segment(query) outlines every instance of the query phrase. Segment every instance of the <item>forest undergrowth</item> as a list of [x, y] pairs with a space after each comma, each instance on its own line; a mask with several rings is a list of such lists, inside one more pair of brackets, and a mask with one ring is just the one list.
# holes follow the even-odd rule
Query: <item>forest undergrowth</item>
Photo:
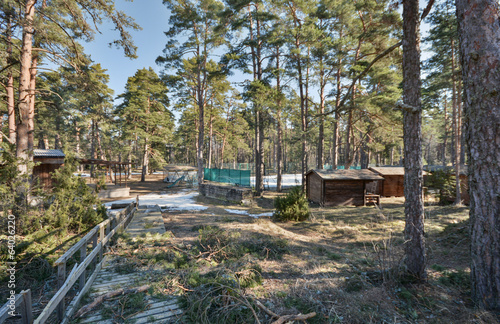
[[[132, 238], [122, 234], [111, 253], [123, 261], [118, 262], [115, 270], [126, 273], [140, 271], [149, 275], [151, 287], [140, 299], [149, 294], [157, 297], [178, 296], [185, 311], [179, 323], [271, 323], [290, 316], [305, 316], [306, 323], [498, 323], [496, 315], [475, 309], [470, 298], [468, 216], [468, 207], [428, 205], [426, 209], [426, 235], [428, 262], [428, 281], [417, 286], [400, 275], [402, 269], [404, 214], [403, 200], [398, 198], [382, 199], [382, 208], [366, 207], [311, 208], [311, 217], [305, 222], [274, 222], [268, 218], [255, 219], [247, 216], [231, 214], [224, 210], [229, 205], [205, 198], [198, 200], [209, 207], [205, 212], [189, 212], [167, 211], [164, 216], [167, 233], [161, 236], [147, 236]], [[268, 210], [272, 204], [272, 196], [259, 199], [250, 208], [234, 205], [230, 208], [244, 208], [253, 213]], [[103, 305], [100, 311], [105, 313], [109, 306]], [[127, 312], [134, 313], [134, 306], [129, 306]], [[137, 312], [143, 303], [136, 304]]]

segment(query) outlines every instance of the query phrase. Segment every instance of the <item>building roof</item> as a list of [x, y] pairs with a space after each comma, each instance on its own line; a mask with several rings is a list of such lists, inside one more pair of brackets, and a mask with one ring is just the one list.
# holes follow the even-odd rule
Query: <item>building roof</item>
[[[383, 176], [388, 176], [399, 175], [404, 176], [405, 172], [404, 171], [404, 167], [369, 167], [369, 170], [371, 170]], [[423, 175], [427, 175], [427, 173], [424, 169], [423, 174]]]
[[404, 175], [404, 167], [369, 167], [369, 170], [371, 170], [381, 175]]
[[311, 170], [308, 173], [314, 172], [324, 180], [367, 180], [371, 181], [376, 180], [384, 180], [384, 178], [371, 171], [367, 169], [355, 170], [349, 169], [351, 170], [330, 170], [317, 169]]
[[61, 150], [55, 149], [34, 149], [33, 152], [33, 156], [36, 158], [41, 158], [45, 157], [50, 158], [63, 158], [66, 156], [65, 155]]

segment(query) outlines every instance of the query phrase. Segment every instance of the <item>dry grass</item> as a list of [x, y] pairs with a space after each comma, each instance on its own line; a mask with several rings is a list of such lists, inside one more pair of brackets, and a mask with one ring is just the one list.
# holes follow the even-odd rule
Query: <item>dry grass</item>
[[[194, 244], [198, 234], [192, 226], [212, 225], [232, 233], [239, 233], [238, 242], [256, 241], [262, 243], [262, 236], [269, 240], [278, 239], [286, 243], [286, 252], [278, 258], [269, 257], [269, 251], [258, 255], [258, 263], [262, 269], [263, 285], [246, 290], [248, 294], [255, 296], [277, 314], [319, 313], [307, 323], [496, 323], [495, 315], [476, 310], [470, 299], [470, 287], [468, 281], [469, 266], [468, 211], [467, 207], [440, 206], [434, 205], [426, 206], [426, 235], [428, 262], [428, 283], [420, 285], [403, 284], [398, 276], [398, 268], [402, 265], [404, 217], [403, 198], [383, 198], [381, 210], [371, 207], [312, 208], [313, 217], [305, 222], [274, 223], [268, 218], [253, 219], [247, 216], [229, 214], [224, 209], [229, 205], [200, 197], [199, 202], [209, 207], [206, 211], [193, 213], [185, 212], [164, 212], [165, 228], [172, 233], [178, 242]], [[249, 207], [235, 205], [229, 207], [245, 209], [252, 213], [271, 212], [270, 205], [276, 193], [265, 195]]]

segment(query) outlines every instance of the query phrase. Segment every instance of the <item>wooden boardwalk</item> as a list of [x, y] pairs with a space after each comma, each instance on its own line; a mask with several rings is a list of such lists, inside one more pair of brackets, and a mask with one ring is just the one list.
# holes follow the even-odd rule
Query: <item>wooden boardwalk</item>
[[[103, 267], [99, 272], [90, 290], [90, 301], [108, 292], [122, 289], [133, 288], [148, 284], [148, 278], [146, 274], [140, 273], [121, 274], [113, 271], [114, 263], [112, 259], [107, 261]], [[121, 318], [118, 322], [139, 324], [144, 323], [168, 323], [175, 322], [183, 311], [179, 307], [175, 297], [160, 300], [156, 300], [150, 296], [146, 296], [146, 302], [147, 304], [144, 311], [134, 314], [127, 318]], [[151, 206], [145, 207], [140, 206], [125, 232], [133, 236], [139, 236], [146, 233], [156, 233], [163, 234], [165, 230], [160, 208], [158, 206], [152, 207]], [[94, 311], [73, 322], [76, 323], [101, 323], [108, 324], [117, 323], [116, 319], [111, 319], [103, 317], [101, 313]], [[121, 310], [117, 305], [116, 314]]]

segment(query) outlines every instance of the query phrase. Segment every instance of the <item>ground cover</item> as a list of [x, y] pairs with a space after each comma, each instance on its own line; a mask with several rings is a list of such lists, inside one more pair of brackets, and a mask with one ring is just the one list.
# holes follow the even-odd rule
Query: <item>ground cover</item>
[[468, 207], [426, 205], [426, 232], [428, 260], [428, 283], [415, 286], [399, 275], [403, 254], [404, 207], [402, 198], [382, 198], [382, 206], [322, 208], [313, 205], [311, 218], [304, 222], [275, 222], [269, 217], [255, 215], [269, 215], [273, 210], [273, 202], [278, 193], [267, 192], [250, 206], [243, 206], [197, 196], [197, 204], [206, 208], [180, 210], [166, 207], [162, 209], [167, 233], [164, 238], [155, 241], [145, 237], [142, 242], [129, 242], [123, 237], [118, 253], [136, 260], [124, 267], [132, 271], [137, 267], [159, 270], [160, 275], [153, 282], [156, 288], [150, 293], [179, 295], [184, 302], [185, 315], [180, 322], [213, 323], [266, 323], [276, 320], [271, 314], [279, 316], [317, 313], [314, 317], [307, 319], [307, 323], [495, 323], [499, 321], [493, 314], [476, 310], [470, 299], [468, 217]]

